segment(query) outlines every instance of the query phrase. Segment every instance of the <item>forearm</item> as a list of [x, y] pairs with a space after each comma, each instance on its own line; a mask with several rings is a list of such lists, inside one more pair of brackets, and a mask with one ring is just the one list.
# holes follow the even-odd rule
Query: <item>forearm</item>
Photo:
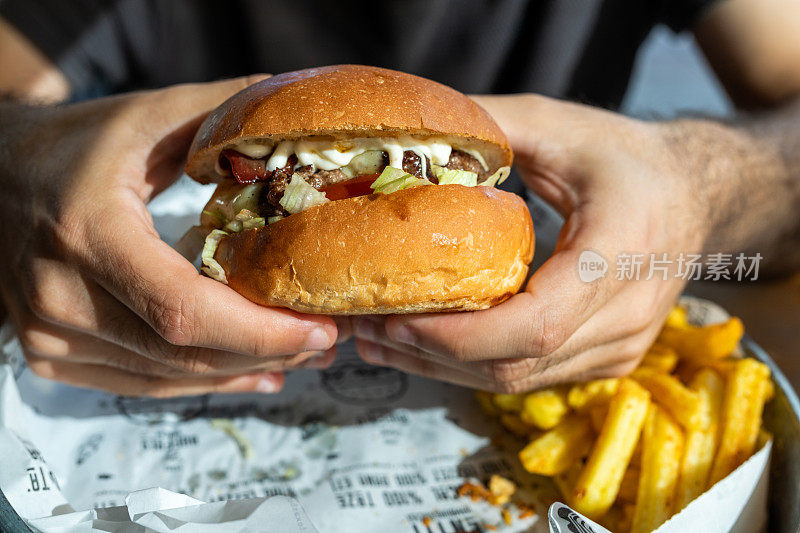
[[705, 204], [708, 223], [704, 251], [708, 253], [724, 252], [731, 253], [762, 254], [764, 271], [773, 274], [788, 273], [800, 269], [800, 98], [791, 104], [776, 110], [749, 116], [727, 123], [703, 119], [684, 119], [662, 124], [663, 136], [674, 163], [695, 181], [698, 201]]

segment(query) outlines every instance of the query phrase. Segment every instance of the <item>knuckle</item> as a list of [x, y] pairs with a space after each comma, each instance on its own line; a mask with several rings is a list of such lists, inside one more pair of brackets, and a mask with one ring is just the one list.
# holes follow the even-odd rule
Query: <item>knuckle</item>
[[181, 369], [189, 373], [199, 375], [205, 375], [215, 369], [211, 362], [211, 358], [205, 349], [196, 347], [186, 347], [177, 350], [172, 359]]
[[514, 381], [508, 382], [495, 382], [494, 388], [494, 392], [504, 394], [517, 394], [521, 392], [525, 392], [525, 388], [522, 383]]
[[56, 318], [60, 315], [59, 311], [54, 304], [54, 300], [48, 296], [39, 283], [35, 286], [30, 288], [27, 292], [27, 297], [28, 307], [33, 316], [41, 320], [52, 320]]
[[139, 337], [138, 343], [141, 353], [146, 353], [155, 359], [154, 365], [163, 366], [163, 375], [180, 376], [188, 374], [205, 374], [211, 366], [208, 358], [201, 354], [204, 350], [198, 347], [175, 345], [158, 335], [144, 334]]
[[454, 360], [458, 362], [469, 362], [471, 359], [471, 348], [469, 339], [462, 336], [459, 336], [451, 341], [448, 351], [448, 355]]
[[85, 300], [80, 282], [75, 280], [74, 272], [65, 269], [61, 266], [51, 266], [45, 261], [34, 261], [21, 283], [23, 296], [27, 312], [34, 318], [45, 322], [63, 324], [78, 327], [83, 326], [87, 312]]
[[110, 363], [114, 366], [124, 371], [141, 376], [165, 376], [172, 377], [180, 374], [179, 370], [163, 365], [156, 363], [136, 354], [128, 354], [116, 358]]
[[631, 336], [640, 334], [648, 330], [653, 325], [653, 318], [648, 311], [650, 310], [643, 310], [640, 312], [636, 312], [633, 316], [629, 316], [625, 323], [627, 324], [626, 329], [627, 334]]
[[[301, 334], [297, 331], [291, 333], [287, 331], [283, 332], [284, 338], [280, 339], [281, 344], [285, 343], [282, 349], [278, 350], [276, 332], [263, 329], [255, 329], [247, 332], [247, 339], [242, 338], [241, 350], [236, 350], [248, 355], [257, 356], [270, 356], [279, 355], [279, 352], [297, 353], [305, 349], [307, 334]], [[288, 337], [292, 341], [287, 341]]]
[[518, 359], [514, 360], [500, 360], [492, 361], [490, 368], [492, 380], [498, 383], [509, 383], [523, 378], [528, 376], [535, 366], [535, 360], [525, 359]]
[[533, 327], [533, 332], [528, 341], [524, 356], [532, 357], [543, 357], [552, 356], [564, 343], [567, 336], [563, 328], [555, 324], [551, 324], [548, 320], [544, 319], [537, 321], [537, 325]]
[[86, 235], [82, 228], [80, 221], [80, 211], [70, 208], [66, 208], [56, 218], [51, 239], [51, 244], [63, 254], [76, 258], [85, 259], [87, 255]]
[[530, 309], [532, 315], [529, 321], [521, 323], [520, 330], [517, 337], [521, 339], [516, 350], [522, 353], [515, 354], [519, 357], [536, 358], [550, 356], [563, 345], [568, 336], [560, 310], [549, 307], [537, 311]]
[[195, 340], [193, 318], [190, 304], [187, 298], [181, 295], [168, 295], [158, 301], [151, 302], [148, 306], [148, 313], [151, 323], [158, 334], [170, 344], [177, 346], [190, 346]]

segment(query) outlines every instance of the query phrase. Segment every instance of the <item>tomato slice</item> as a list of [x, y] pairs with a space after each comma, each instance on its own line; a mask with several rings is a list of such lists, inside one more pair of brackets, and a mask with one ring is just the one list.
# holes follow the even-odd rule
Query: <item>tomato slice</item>
[[332, 184], [322, 189], [328, 199], [332, 201], [361, 196], [370, 194], [373, 192], [370, 187], [378, 177], [378, 173], [362, 175], [350, 179]]

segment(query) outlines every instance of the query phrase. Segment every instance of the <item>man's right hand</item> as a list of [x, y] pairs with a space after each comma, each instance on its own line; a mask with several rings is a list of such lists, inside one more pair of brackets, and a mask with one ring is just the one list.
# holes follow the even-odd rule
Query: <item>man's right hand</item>
[[218, 82], [179, 86], [57, 107], [28, 107], [9, 102], [0, 104], [0, 237], [4, 257], [0, 261], [0, 296], [18, 332], [30, 370], [36, 374], [75, 385], [128, 395], [173, 396], [213, 392], [278, 391], [283, 383], [282, 369], [328, 366], [334, 357], [337, 326], [331, 318], [260, 307], [219, 282], [200, 276], [193, 266], [159, 238], [145, 204], [174, 181], [180, 173], [192, 137], [207, 112], [257, 79], [243, 78]]

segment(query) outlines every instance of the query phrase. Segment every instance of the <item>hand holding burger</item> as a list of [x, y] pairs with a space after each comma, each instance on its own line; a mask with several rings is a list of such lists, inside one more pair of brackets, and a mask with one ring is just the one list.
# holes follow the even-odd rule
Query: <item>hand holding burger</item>
[[77, 386], [97, 388], [124, 395], [169, 396], [225, 392], [275, 392], [283, 386], [282, 370], [304, 366], [326, 366], [333, 360], [338, 331], [332, 318], [258, 306], [218, 282], [199, 275], [193, 266], [159, 238], [145, 204], [178, 177], [194, 133], [206, 114], [223, 100], [257, 80], [244, 78], [219, 82], [178, 86], [53, 107], [0, 102], [0, 178], [3, 188], [0, 213], [0, 242], [6, 255], [0, 265], [0, 297], [15, 326], [30, 369], [37, 374]]
[[[671, 274], [666, 281], [658, 274], [648, 279], [648, 262], [643, 263], [639, 280], [618, 280], [614, 265], [618, 253], [667, 254], [670, 258], [703, 251], [711, 226], [711, 197], [704, 145], [691, 145], [691, 152], [675, 140], [674, 125], [646, 123], [590, 107], [532, 95], [475, 97], [503, 128], [514, 150], [517, 166], [527, 186], [553, 206], [566, 218], [555, 252], [532, 276], [523, 291], [494, 308], [472, 312], [359, 318], [353, 322], [359, 354], [369, 362], [485, 390], [516, 393], [565, 382], [623, 375], [632, 370], [656, 335], [666, 313], [684, 287], [686, 281]], [[582, 251], [593, 250], [610, 262], [606, 276], [588, 284], [578, 277], [578, 261]], [[725, 131], [715, 130], [734, 147], [739, 141]]]

